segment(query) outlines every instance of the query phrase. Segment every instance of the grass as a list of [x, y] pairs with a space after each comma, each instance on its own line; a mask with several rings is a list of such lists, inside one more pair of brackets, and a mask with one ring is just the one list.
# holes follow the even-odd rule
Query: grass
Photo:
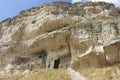
[[86, 80], [120, 80], [120, 64], [115, 65], [110, 67], [102, 68], [89, 68], [87, 69], [79, 70], [80, 73], [88, 79]]
[[[41, 70], [31, 73], [32, 74], [28, 74], [22, 75], [23, 74], [4, 75], [0, 76], [0, 80], [71, 80], [67, 72], [63, 69], [47, 69], [49, 70], [45, 70], [39, 71]], [[110, 67], [100, 68], [91, 68], [83, 69], [79, 70], [80, 74], [82, 74], [86, 79], [87, 80], [120, 80], [120, 64], [115, 65]]]
[[56, 69], [52, 70], [54, 69], [51, 69], [47, 70], [34, 72], [30, 74], [21, 75], [23, 74], [14, 75], [16, 74], [12, 75], [6, 75], [0, 76], [0, 80], [72, 80], [68, 77], [70, 76], [66, 73], [66, 71], [62, 69]]

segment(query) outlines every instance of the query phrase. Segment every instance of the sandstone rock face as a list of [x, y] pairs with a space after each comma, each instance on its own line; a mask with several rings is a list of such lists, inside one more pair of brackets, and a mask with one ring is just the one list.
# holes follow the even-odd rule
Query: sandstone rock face
[[34, 63], [34, 68], [46, 68], [49, 61], [51, 62], [51, 68], [56, 68], [60, 67], [63, 68], [67, 68], [70, 66], [74, 69], [84, 68], [89, 67], [101, 67], [119, 62], [120, 62], [120, 13], [120, 9], [115, 7], [113, 4], [109, 4], [104, 2], [99, 2], [91, 3], [93, 2], [81, 3], [75, 3], [73, 4], [65, 2], [55, 2], [51, 3], [47, 3], [39, 7], [37, 7], [24, 11], [23, 11], [17, 16], [11, 19], [10, 18], [0, 22], [0, 63], [1, 69], [8, 64], [19, 65], [25, 65], [29, 64]]

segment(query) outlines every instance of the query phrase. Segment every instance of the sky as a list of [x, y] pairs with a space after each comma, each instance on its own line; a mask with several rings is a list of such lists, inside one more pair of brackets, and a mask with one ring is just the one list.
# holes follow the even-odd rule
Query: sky
[[[7, 18], [11, 18], [17, 15], [23, 10], [24, 10], [34, 7], [39, 6], [44, 3], [47, 2], [56, 1], [54, 0], [0, 0], [0, 21], [1, 21]], [[70, 0], [65, 0], [70, 2], [72, 1]]]
[[[54, 0], [0, 0], [0, 21], [1, 21], [7, 18], [11, 18], [17, 15], [23, 10], [24, 10], [34, 7], [39, 6], [44, 3], [47, 2], [56, 1]], [[73, 2], [80, 2], [83, 1], [81, 2], [90, 1], [101, 1], [112, 2], [118, 6], [120, 6], [120, 0], [62, 0], [64, 1], [71, 2], [75, 3]]]

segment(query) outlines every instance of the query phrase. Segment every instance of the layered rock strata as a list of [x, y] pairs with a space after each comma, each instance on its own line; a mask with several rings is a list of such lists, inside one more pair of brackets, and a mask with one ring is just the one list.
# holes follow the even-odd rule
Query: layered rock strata
[[116, 63], [120, 63], [120, 8], [115, 7], [113, 4], [111, 4], [103, 2], [98, 2], [74, 3], [74, 4], [66, 2], [55, 2], [51, 3], [47, 3], [41, 6], [32, 8], [25, 11], [23, 11], [18, 15], [13, 18], [9, 18], [1, 22], [0, 23], [0, 65], [2, 70], [7, 64], [18, 65], [26, 65], [33, 63], [36, 69], [41, 68], [41, 69], [46, 68], [49, 61], [50, 61], [52, 65], [50, 66], [53, 68], [59, 68], [57, 67], [66, 68], [71, 67], [76, 70], [77, 69], [91, 67], [102, 67]]

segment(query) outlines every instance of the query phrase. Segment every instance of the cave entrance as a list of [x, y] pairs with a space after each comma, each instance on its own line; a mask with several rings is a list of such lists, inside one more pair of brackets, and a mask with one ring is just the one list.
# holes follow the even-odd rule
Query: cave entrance
[[42, 61], [42, 66], [41, 66], [44, 70], [46, 67], [46, 63], [47, 55], [47, 51], [43, 49], [42, 49], [40, 53], [39, 52], [40, 56], [39, 54], [39, 59], [43, 60]]
[[39, 66], [41, 69], [46, 69], [46, 63], [47, 55], [47, 51], [45, 49], [41, 49], [39, 52], [33, 53], [31, 54], [32, 58], [31, 61], [34, 61], [32, 62], [37, 61], [40, 63]]
[[60, 60], [61, 59], [58, 59], [54, 61], [54, 69], [58, 69], [59, 68]]

